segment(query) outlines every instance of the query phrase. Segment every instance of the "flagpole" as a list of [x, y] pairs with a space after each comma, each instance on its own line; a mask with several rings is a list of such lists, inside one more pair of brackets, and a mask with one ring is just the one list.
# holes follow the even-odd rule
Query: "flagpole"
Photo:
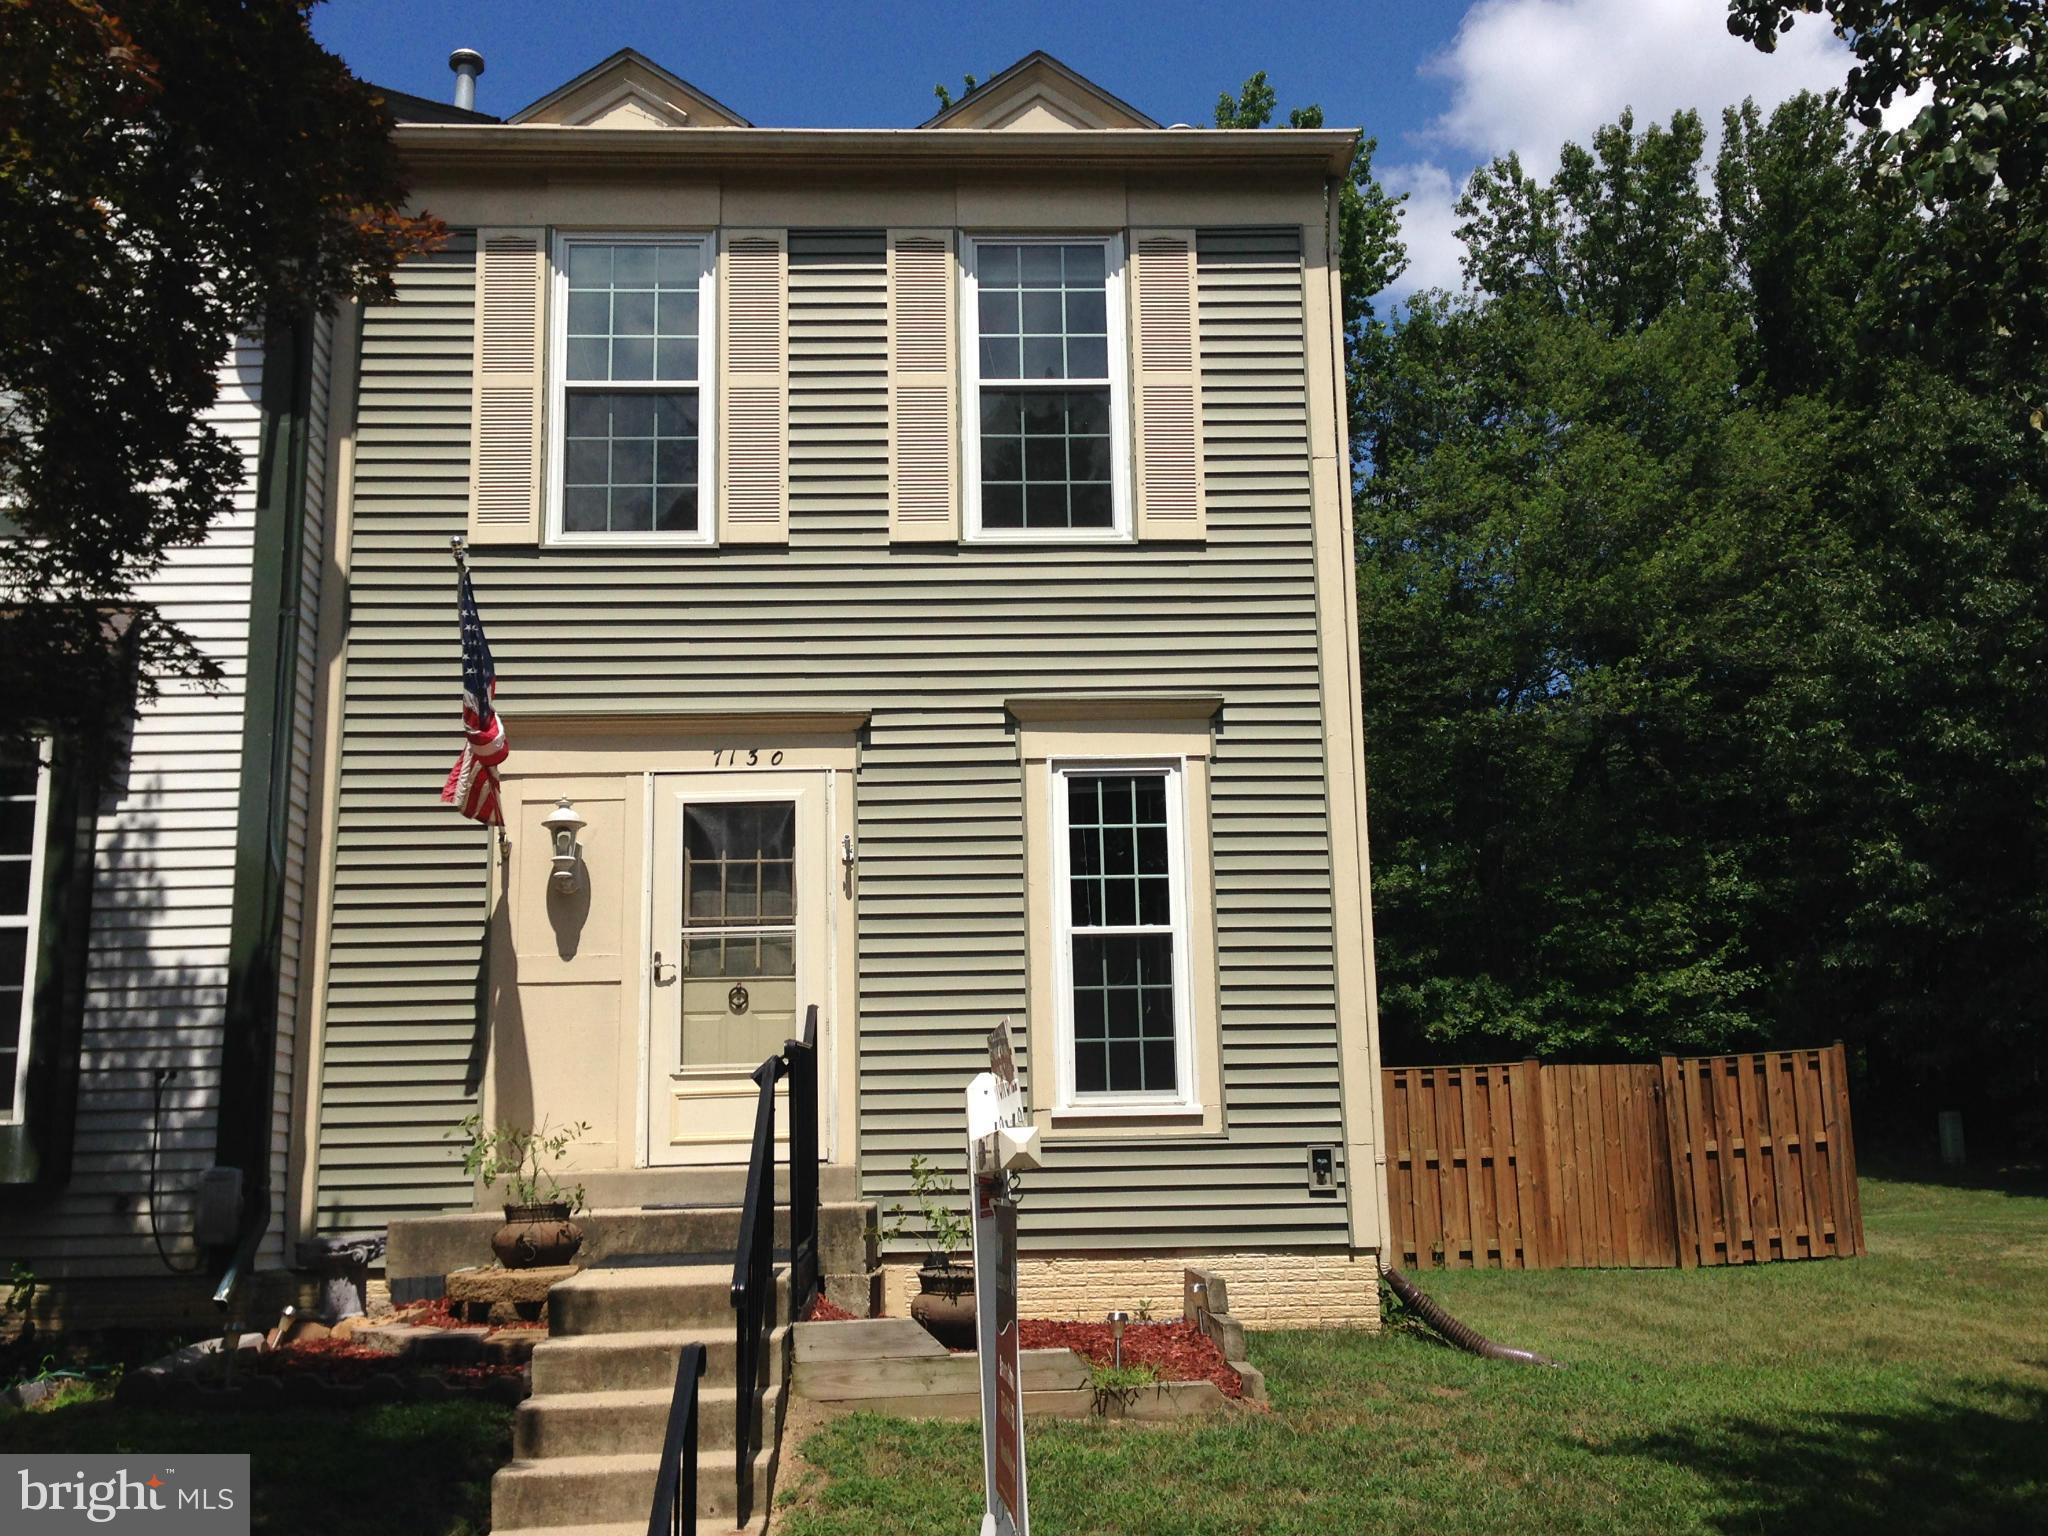
[[[466, 1095], [480, 1095], [489, 1046], [490, 933], [495, 901], [498, 858], [493, 856], [493, 843], [505, 840], [501, 826], [496, 840], [489, 838], [487, 827], [484, 904], [479, 939], [479, 957], [473, 1005], [475, 1014], [471, 1049], [465, 1072], [464, 1090]], [[450, 537], [450, 551], [460, 577], [468, 575], [466, 536], [459, 533]]]

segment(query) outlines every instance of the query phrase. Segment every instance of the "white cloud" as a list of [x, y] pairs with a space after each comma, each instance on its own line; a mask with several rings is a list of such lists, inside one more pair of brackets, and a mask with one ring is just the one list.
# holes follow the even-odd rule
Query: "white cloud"
[[1462, 249], [1454, 234], [1458, 219], [1452, 209], [1461, 189], [1460, 180], [1444, 167], [1431, 161], [1390, 165], [1378, 172], [1388, 192], [1408, 194], [1401, 210], [1403, 240], [1408, 249], [1409, 265], [1393, 286], [1403, 294], [1426, 288], [1458, 288], [1461, 278], [1459, 262]]
[[1470, 169], [1508, 151], [1518, 151], [1528, 172], [1541, 178], [1554, 170], [1562, 143], [1587, 140], [1595, 129], [1632, 107], [1639, 128], [1687, 107], [1697, 108], [1717, 136], [1720, 111], [1751, 95], [1765, 111], [1802, 89], [1824, 90], [1842, 83], [1849, 61], [1847, 50], [1817, 18], [1806, 17], [1767, 55], [1726, 31], [1726, 0], [1479, 0], [1467, 12], [1451, 45], [1423, 65], [1423, 72], [1448, 82], [1450, 105], [1415, 139], [1428, 158], [1382, 165], [1381, 176], [1392, 187], [1412, 193], [1402, 221], [1412, 266], [1396, 286], [1401, 291], [1456, 281], [1459, 254], [1452, 206]]

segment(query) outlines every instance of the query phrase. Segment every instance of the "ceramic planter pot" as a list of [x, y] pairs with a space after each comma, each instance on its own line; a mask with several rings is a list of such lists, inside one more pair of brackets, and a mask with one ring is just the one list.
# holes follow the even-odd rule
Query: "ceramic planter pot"
[[571, 1217], [571, 1206], [566, 1202], [549, 1202], [534, 1205], [504, 1205], [505, 1223], [491, 1239], [491, 1247], [501, 1263], [510, 1270], [566, 1264], [580, 1248], [584, 1235], [581, 1228]]
[[974, 1275], [972, 1265], [949, 1260], [929, 1261], [919, 1270], [920, 1294], [911, 1300], [910, 1315], [943, 1344], [950, 1348], [971, 1349], [976, 1345]]

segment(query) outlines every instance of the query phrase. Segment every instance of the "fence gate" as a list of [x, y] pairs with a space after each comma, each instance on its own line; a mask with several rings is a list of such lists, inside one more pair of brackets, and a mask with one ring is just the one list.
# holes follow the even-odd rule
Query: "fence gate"
[[1390, 1068], [1383, 1075], [1394, 1251], [1401, 1266], [1498, 1267], [1672, 1267], [1859, 1254], [1864, 1251], [1843, 1049], [1830, 1048], [1703, 1058], [1664, 1057], [1659, 1064], [1547, 1065], [1535, 1062]]

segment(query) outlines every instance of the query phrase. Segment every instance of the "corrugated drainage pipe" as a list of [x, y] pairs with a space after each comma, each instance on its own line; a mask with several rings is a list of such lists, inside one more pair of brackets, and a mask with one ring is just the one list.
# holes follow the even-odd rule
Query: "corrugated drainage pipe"
[[1454, 1345], [1478, 1356], [1517, 1363], [1563, 1369], [1560, 1363], [1533, 1351], [1498, 1344], [1467, 1326], [1422, 1292], [1397, 1268], [1387, 1265], [1382, 1272], [1401, 1301], [1418, 1315], [1424, 1323]]

